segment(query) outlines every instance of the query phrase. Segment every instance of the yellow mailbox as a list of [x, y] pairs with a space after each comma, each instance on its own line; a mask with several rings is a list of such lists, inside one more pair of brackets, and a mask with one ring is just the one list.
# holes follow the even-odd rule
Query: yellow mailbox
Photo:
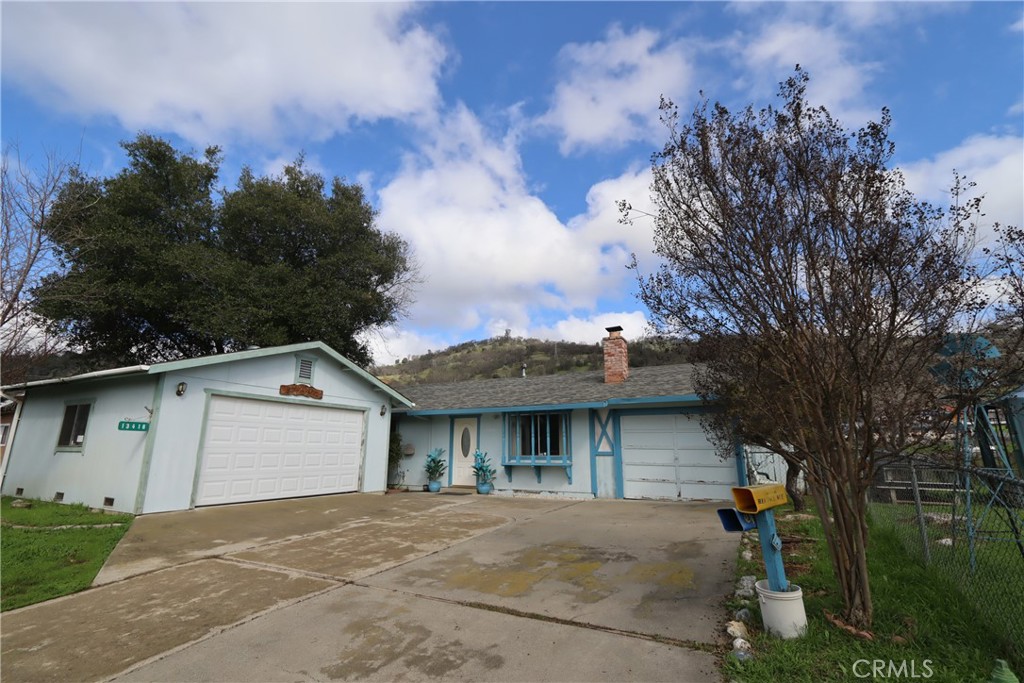
[[784, 504], [789, 501], [783, 484], [768, 484], [738, 487], [732, 487], [731, 491], [737, 511], [748, 514], [755, 514]]

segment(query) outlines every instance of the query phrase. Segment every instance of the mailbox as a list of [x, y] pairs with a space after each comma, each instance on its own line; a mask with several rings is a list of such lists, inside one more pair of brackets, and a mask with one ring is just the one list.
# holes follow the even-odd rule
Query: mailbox
[[721, 522], [725, 531], [730, 532], [742, 532], [756, 529], [757, 525], [753, 516], [742, 513], [733, 508], [719, 508], [717, 511]]
[[785, 504], [788, 500], [784, 485], [780, 484], [764, 484], [741, 487], [732, 487], [731, 491], [735, 504], [736, 509], [741, 513], [756, 514]]

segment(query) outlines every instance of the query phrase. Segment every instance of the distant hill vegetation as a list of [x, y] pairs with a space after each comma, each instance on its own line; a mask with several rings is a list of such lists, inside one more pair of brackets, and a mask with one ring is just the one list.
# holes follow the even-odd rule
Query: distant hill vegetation
[[[524, 362], [528, 376], [597, 370], [603, 368], [603, 351], [600, 343], [587, 344], [574, 342], [528, 339], [506, 336], [486, 340], [465, 342], [439, 351], [430, 351], [421, 355], [404, 359], [392, 365], [376, 366], [370, 370], [384, 382], [396, 386], [443, 383], [475, 379], [503, 378], [520, 376]], [[636, 367], [682, 363], [687, 361], [689, 348], [684, 341], [665, 337], [648, 337], [629, 341], [629, 358], [631, 367]]]

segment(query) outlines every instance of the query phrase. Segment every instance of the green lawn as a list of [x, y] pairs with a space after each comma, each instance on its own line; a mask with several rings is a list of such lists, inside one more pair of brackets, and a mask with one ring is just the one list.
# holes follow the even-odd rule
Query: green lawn
[[83, 505], [67, 505], [33, 500], [30, 508], [11, 508], [12, 498], [4, 497], [0, 503], [0, 517], [2, 524], [0, 531], [0, 611], [10, 610], [82, 590], [90, 585], [110, 553], [129, 528], [132, 515], [93, 512]]
[[[784, 511], [778, 515], [780, 534], [787, 543], [783, 549], [788, 578], [803, 589], [809, 628], [804, 638], [784, 641], [762, 633], [760, 615], [754, 600], [753, 661], [739, 662], [730, 654], [725, 659], [724, 671], [729, 679], [744, 682], [805, 681], [809, 682], [858, 680], [875, 659], [898, 667], [906, 663], [902, 678], [910, 678], [911, 665], [919, 678], [935, 682], [985, 681], [999, 658], [1009, 659], [1020, 676], [1021, 662], [1012, 660], [1013, 653], [1007, 640], [981, 622], [972, 603], [962, 596], [941, 572], [924, 567], [908, 555], [891, 528], [872, 524], [868, 557], [875, 611], [872, 642], [856, 638], [829, 624], [822, 614], [825, 608], [836, 615], [843, 610], [818, 518], [795, 521]], [[759, 549], [754, 545], [755, 562], [738, 561], [738, 575], [749, 574], [765, 577]]]

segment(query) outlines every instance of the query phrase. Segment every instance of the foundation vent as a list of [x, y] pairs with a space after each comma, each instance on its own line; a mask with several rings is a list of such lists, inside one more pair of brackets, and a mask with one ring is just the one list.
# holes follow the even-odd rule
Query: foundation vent
[[62, 502], [64, 498], [64, 492], [58, 491], [54, 494], [53, 501], [56, 502]]
[[19, 487], [15, 489], [15, 495], [18, 496], [22, 496], [25, 490], [21, 487]]
[[115, 499], [112, 497], [105, 497], [104, 499], [103, 506], [106, 507], [112, 507], [114, 504]]

